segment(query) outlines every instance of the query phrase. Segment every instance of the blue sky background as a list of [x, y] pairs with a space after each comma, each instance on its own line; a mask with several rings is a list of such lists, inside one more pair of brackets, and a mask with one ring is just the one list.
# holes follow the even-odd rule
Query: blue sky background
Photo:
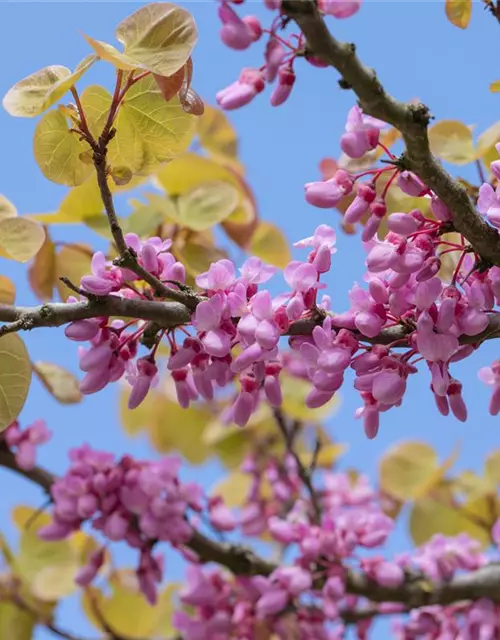
[[[443, 0], [434, 2], [365, 1], [359, 14], [347, 21], [330, 20], [331, 29], [338, 38], [355, 41], [362, 59], [376, 68], [386, 88], [400, 99], [421, 98], [438, 119], [458, 119], [477, 126], [478, 134], [500, 118], [500, 96], [488, 93], [488, 83], [499, 78], [498, 49], [499, 26], [475, 1], [471, 28], [463, 32], [446, 22]], [[269, 92], [262, 94], [254, 103], [230, 116], [241, 138], [241, 156], [256, 194], [262, 218], [280, 224], [290, 242], [311, 234], [319, 223], [338, 224], [338, 213], [315, 209], [304, 203], [303, 183], [319, 178], [317, 164], [324, 156], [337, 156], [347, 110], [355, 103], [352, 93], [338, 89], [336, 72], [298, 64], [298, 80], [292, 98], [279, 109], [269, 107]], [[477, 380], [477, 369], [491, 362], [499, 353], [494, 341], [453, 370], [464, 385], [464, 395], [470, 412], [467, 424], [437, 414], [430, 391], [427, 372], [412, 377], [403, 407], [384, 415], [379, 435], [373, 442], [365, 438], [361, 424], [352, 418], [360, 399], [348, 383], [342, 391], [341, 408], [328, 425], [335, 437], [351, 446], [341, 465], [355, 467], [375, 478], [379, 456], [391, 445], [402, 439], [421, 439], [433, 444], [444, 459], [459, 440], [463, 448], [456, 469], [479, 469], [486, 454], [500, 445], [499, 421], [486, 413], [490, 390]], [[72, 68], [90, 51], [79, 30], [112, 43], [115, 24], [139, 7], [141, 3], [109, 2], [1, 2], [0, 7], [0, 59], [2, 63], [0, 90], [2, 97], [13, 83], [45, 65], [62, 64]], [[152, 455], [145, 440], [127, 440], [118, 422], [117, 385], [85, 399], [82, 405], [70, 407], [59, 406], [34, 379], [30, 395], [21, 417], [23, 425], [43, 416], [54, 433], [52, 442], [40, 451], [39, 461], [57, 473], [65, 471], [67, 449], [86, 441], [119, 454], [128, 451], [139, 457]], [[13, 201], [21, 214], [54, 211], [67, 190], [44, 179], [32, 157], [32, 139], [35, 121], [12, 118], [0, 110], [1, 167], [0, 191]], [[242, 66], [261, 65], [261, 46], [246, 52], [232, 52], [219, 43], [216, 3], [209, 0], [183, 3], [194, 13], [201, 34], [195, 54], [194, 87], [206, 101], [213, 104], [216, 91], [235, 80]], [[347, 307], [347, 293], [354, 281], [362, 279], [364, 256], [359, 240], [341, 234], [328, 283], [336, 311]], [[76, 347], [65, 339], [62, 330], [43, 329], [25, 336], [32, 358], [56, 362], [78, 374]], [[0, 468], [0, 529], [13, 542], [16, 534], [9, 517], [10, 508], [20, 503], [38, 506], [43, 502], [39, 489]], [[59, 623], [81, 637], [97, 635], [79, 611], [78, 600], [72, 597], [60, 608]], [[0, 272], [15, 280], [20, 305], [37, 303], [26, 284], [25, 267], [0, 259]], [[89, 242], [98, 247], [98, 236], [82, 227], [52, 227], [53, 238]], [[99, 63], [85, 76], [83, 84], [99, 82], [111, 88], [112, 70], [106, 63]], [[219, 468], [214, 463], [205, 470], [186, 470], [185, 474], [210, 485], [218, 475]], [[404, 550], [410, 544], [402, 522], [389, 547], [390, 552]], [[248, 9], [268, 22], [271, 15], [258, 2], [249, 2]], [[167, 570], [168, 579], [179, 579], [179, 564], [173, 561]], [[35, 635], [37, 640], [53, 637], [42, 630]], [[463, 177], [476, 178], [469, 169], [460, 171]], [[382, 627], [374, 637], [388, 637]]]

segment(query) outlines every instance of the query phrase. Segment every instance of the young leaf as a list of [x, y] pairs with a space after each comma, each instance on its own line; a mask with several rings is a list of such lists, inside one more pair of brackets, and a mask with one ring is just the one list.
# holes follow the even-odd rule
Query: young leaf
[[59, 110], [55, 109], [44, 115], [36, 127], [34, 138], [34, 156], [38, 165], [45, 177], [54, 182], [70, 186], [77, 186], [83, 183], [94, 171], [92, 166], [81, 161], [80, 156], [86, 152], [89, 148], [88, 144], [80, 140], [75, 132], [70, 131], [66, 118]]
[[254, 233], [250, 243], [249, 253], [258, 257], [270, 264], [283, 269], [291, 260], [291, 256], [287, 241], [279, 228], [275, 225], [268, 222], [260, 221]]
[[83, 33], [84, 37], [96, 53], [98, 57], [112, 64], [118, 69], [129, 71], [133, 70], [139, 67], [140, 65], [137, 61], [133, 60], [119, 51], [112, 45], [95, 39]]
[[235, 508], [240, 507], [248, 496], [250, 492], [253, 480], [251, 475], [238, 470], [234, 470], [212, 488], [211, 495], [223, 498], [225, 504], [230, 508]]
[[116, 30], [116, 39], [124, 45], [124, 54], [139, 63], [141, 67], [162, 76], [170, 76], [180, 69], [189, 58], [197, 40], [197, 32], [196, 25], [192, 16], [187, 10], [170, 3], [152, 3], [140, 8], [120, 23]]
[[115, 167], [111, 167], [110, 172], [111, 177], [115, 185], [122, 186], [127, 184], [131, 181], [133, 176], [132, 172], [128, 167], [124, 166], [119, 166]]
[[490, 92], [495, 92], [493, 93], [500, 92], [500, 80], [499, 80], [492, 82], [490, 85]]
[[164, 99], [168, 102], [176, 95], [177, 95], [183, 83], [185, 73], [184, 66], [183, 66], [171, 76], [167, 77], [156, 74], [152, 74]]
[[435, 473], [439, 468], [439, 462], [437, 454], [432, 447], [422, 442], [414, 442], [406, 441], [393, 446], [383, 455], [379, 463], [380, 483], [381, 489], [388, 494], [402, 500], [410, 500], [422, 494], [422, 488], [428, 486], [429, 478], [434, 477]]
[[9, 90], [3, 99], [3, 106], [10, 115], [20, 117], [33, 117], [42, 113], [55, 103], [70, 90], [96, 60], [98, 56], [92, 55], [88, 56], [78, 65], [73, 73], [68, 68], [58, 65], [46, 67], [20, 81]]
[[0, 303], [9, 305], [14, 304], [16, 295], [16, 291], [14, 283], [6, 276], [0, 275]]
[[60, 281], [60, 277], [66, 277], [74, 284], [78, 286], [82, 277], [90, 273], [90, 267], [92, 252], [91, 248], [87, 245], [82, 244], [64, 245], [56, 256], [56, 286], [60, 297], [62, 301], [66, 301], [69, 296], [75, 294], [67, 286]]
[[17, 334], [11, 333], [0, 337], [0, 431], [9, 426], [19, 415], [25, 403], [30, 386], [32, 373], [29, 355], [23, 341]]
[[0, 248], [5, 252], [3, 256], [19, 262], [26, 262], [35, 256], [42, 246], [45, 239], [45, 235], [44, 228], [38, 223], [26, 217], [12, 217], [0, 219]]
[[0, 193], [0, 220], [4, 218], [17, 216], [17, 211], [15, 206], [4, 196]]
[[442, 160], [459, 165], [467, 164], [475, 160], [476, 154], [474, 149], [472, 132], [470, 128], [460, 121], [448, 120], [439, 121], [428, 130], [429, 142], [432, 153]]
[[177, 203], [179, 224], [195, 231], [203, 231], [212, 227], [226, 219], [233, 212], [239, 201], [239, 195], [237, 189], [229, 183], [219, 181], [204, 183], [178, 198]]
[[454, 25], [462, 29], [466, 29], [470, 21], [472, 9], [472, 0], [446, 0], [445, 9], [448, 20]]
[[56, 364], [47, 362], [38, 361], [32, 364], [34, 372], [47, 390], [56, 400], [62, 404], [75, 404], [81, 402], [83, 396], [79, 390], [78, 381], [73, 374]]

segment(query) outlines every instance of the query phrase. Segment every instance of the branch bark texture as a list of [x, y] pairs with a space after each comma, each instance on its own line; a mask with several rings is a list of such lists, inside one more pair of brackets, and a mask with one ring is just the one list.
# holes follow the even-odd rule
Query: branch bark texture
[[306, 38], [307, 50], [333, 67], [340, 73], [345, 84], [354, 91], [364, 112], [393, 126], [401, 132], [406, 146], [404, 160], [405, 166], [419, 176], [439, 197], [450, 209], [455, 229], [465, 237], [483, 260], [494, 265], [500, 266], [500, 237], [497, 231], [483, 220], [477, 212], [464, 187], [452, 178], [430, 151], [427, 129], [431, 118], [429, 110], [424, 104], [408, 104], [397, 100], [387, 93], [379, 80], [375, 71], [363, 64], [356, 54], [355, 44], [340, 42], [331, 35], [314, 0], [282, 0], [282, 9], [286, 16], [294, 20]]

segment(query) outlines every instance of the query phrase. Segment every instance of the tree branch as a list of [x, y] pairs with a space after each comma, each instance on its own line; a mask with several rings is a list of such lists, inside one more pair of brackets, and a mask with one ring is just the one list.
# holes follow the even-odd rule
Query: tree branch
[[55, 327], [79, 320], [94, 318], [115, 316], [153, 321], [163, 328], [170, 328], [188, 323], [191, 316], [189, 309], [181, 303], [143, 300], [134, 300], [111, 295], [97, 300], [89, 300], [73, 303], [49, 303], [33, 307], [18, 307], [4, 304], [0, 304], [0, 322], [10, 323], [0, 327], [0, 336], [13, 332], [23, 330], [29, 330], [40, 327]]
[[344, 83], [355, 92], [365, 113], [389, 123], [401, 132], [406, 146], [404, 165], [419, 176], [439, 197], [450, 209], [455, 229], [467, 239], [483, 260], [495, 265], [500, 265], [500, 238], [498, 232], [479, 216], [464, 187], [452, 178], [430, 152], [427, 128], [431, 118], [428, 108], [422, 104], [414, 105], [398, 101], [388, 94], [380, 83], [374, 70], [365, 66], [357, 56], [354, 44], [340, 42], [331, 35], [317, 7], [315, 0], [283, 0], [281, 7], [284, 14], [295, 21], [306, 38], [308, 50], [335, 68], [342, 76]]
[[[492, 562], [480, 569], [457, 577], [448, 582], [431, 584], [426, 580], [410, 577], [402, 586], [395, 588], [384, 587], [367, 578], [365, 574], [348, 570], [346, 577], [346, 588], [348, 593], [364, 597], [375, 603], [388, 602], [403, 603], [409, 609], [435, 604], [446, 605], [462, 601], [486, 598], [500, 604], [500, 563]], [[214, 562], [229, 569], [236, 575], [268, 575], [278, 568], [277, 565], [262, 558], [249, 549], [238, 545], [216, 542], [195, 531], [187, 546], [197, 554], [202, 562]], [[0, 465], [32, 481], [43, 489], [45, 493], [50, 493], [50, 487], [57, 477], [39, 466], [27, 472], [19, 468], [13, 455], [4, 443], [0, 447]]]

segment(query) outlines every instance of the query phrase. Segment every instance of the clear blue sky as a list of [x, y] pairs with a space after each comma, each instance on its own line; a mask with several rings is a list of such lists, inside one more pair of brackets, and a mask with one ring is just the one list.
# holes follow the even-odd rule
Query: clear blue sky
[[[488, 83], [499, 78], [498, 55], [499, 25], [483, 11], [483, 4], [475, 1], [471, 28], [464, 32], [451, 26], [444, 17], [444, 0], [429, 2], [403, 2], [366, 0], [357, 17], [330, 23], [336, 37], [356, 41], [361, 58], [376, 68], [387, 89], [401, 99], [419, 98], [430, 106], [437, 119], [454, 118], [476, 125], [478, 133], [500, 118], [500, 96], [488, 93]], [[322, 157], [338, 155], [338, 143], [348, 109], [354, 104], [353, 94], [338, 89], [335, 72], [298, 65], [298, 78], [292, 98], [282, 108], [270, 108], [267, 93], [259, 97], [252, 105], [230, 116], [241, 138], [241, 153], [263, 217], [282, 226], [290, 242], [312, 234], [318, 223], [338, 224], [337, 213], [310, 208], [303, 200], [303, 183], [318, 178], [317, 164]], [[498, 355], [498, 343], [490, 343], [454, 370], [463, 384], [470, 417], [465, 425], [439, 415], [435, 409], [426, 372], [412, 378], [403, 408], [384, 414], [379, 435], [373, 442], [365, 439], [361, 424], [352, 418], [359, 399], [348, 383], [342, 391], [342, 406], [329, 426], [336, 438], [351, 445], [343, 466], [354, 466], [375, 478], [378, 458], [392, 444], [403, 439], [422, 439], [433, 444], [444, 458], [459, 440], [463, 446], [457, 468], [478, 469], [486, 453], [500, 445], [499, 419], [487, 415], [489, 389], [477, 380], [477, 370]], [[78, 30], [113, 43], [114, 25], [141, 5], [133, 2], [1, 2], [0, 7], [2, 73], [0, 77], [0, 95], [21, 78], [46, 65], [61, 64], [73, 68], [90, 50]], [[24, 424], [43, 416], [54, 433], [53, 441], [40, 452], [40, 462], [59, 474], [66, 468], [66, 450], [87, 440], [95, 447], [142, 456], [152, 454], [144, 440], [127, 441], [118, 422], [116, 386], [88, 398], [78, 407], [60, 407], [35, 380], [21, 419]], [[33, 121], [12, 118], [0, 111], [1, 164], [0, 189], [23, 213], [54, 211], [66, 190], [45, 180], [32, 158]], [[216, 3], [210, 0], [183, 3], [195, 14], [201, 36], [195, 55], [194, 87], [207, 102], [214, 102], [215, 93], [235, 79], [242, 65], [261, 65], [261, 47], [243, 53], [230, 51], [219, 42]], [[335, 310], [346, 309], [348, 288], [362, 277], [364, 256], [358, 239], [341, 235], [328, 284]], [[62, 330], [37, 330], [25, 338], [34, 359], [53, 361], [78, 373], [75, 346], [64, 339]], [[41, 493], [29, 484], [0, 469], [3, 489], [0, 493], [0, 529], [13, 541], [14, 533], [8, 511], [18, 503], [41, 505]], [[81, 637], [96, 635], [78, 611], [78, 602], [72, 599], [61, 608], [60, 623]], [[10, 276], [17, 284], [19, 304], [35, 304], [35, 299], [27, 287], [24, 267], [0, 259], [0, 273]], [[112, 80], [111, 68], [100, 62], [85, 76], [85, 84], [99, 82], [109, 87]], [[394, 536], [390, 550], [403, 550], [409, 543], [403, 528]], [[98, 243], [95, 234], [79, 228], [70, 239]], [[214, 464], [201, 475], [199, 470], [190, 473], [210, 484], [216, 476], [217, 468]], [[76, 227], [53, 228], [53, 237], [66, 240]], [[271, 15], [257, 2], [250, 2], [247, 8], [267, 20]], [[167, 577], [179, 578], [174, 562]], [[36, 636], [37, 640], [53, 637], [41, 631]]]

